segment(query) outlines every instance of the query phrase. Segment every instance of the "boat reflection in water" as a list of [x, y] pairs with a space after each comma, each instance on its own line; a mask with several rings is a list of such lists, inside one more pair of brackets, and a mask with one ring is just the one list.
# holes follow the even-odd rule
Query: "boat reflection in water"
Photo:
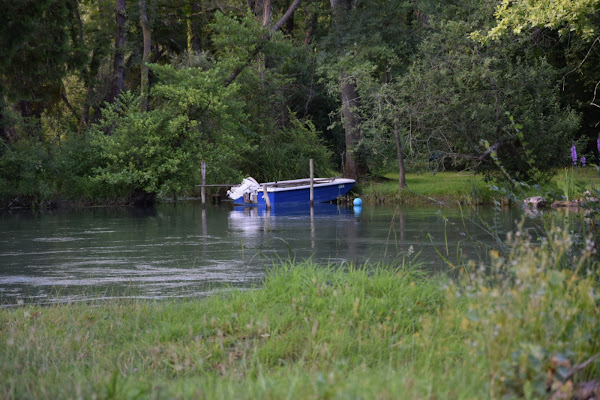
[[330, 203], [315, 203], [312, 209], [308, 203], [289, 204], [284, 203], [280, 204], [273, 204], [269, 211], [265, 205], [251, 206], [235, 205], [229, 217], [237, 218], [242, 215], [249, 217], [266, 217], [273, 216], [296, 217], [325, 216], [343, 216], [341, 215], [353, 216], [355, 213], [354, 209]]
[[[313, 256], [318, 247], [322, 247], [318, 253], [325, 253], [327, 248], [324, 244], [328, 242], [346, 242], [345, 238], [357, 229], [356, 224], [360, 223], [360, 213], [357, 214], [353, 208], [329, 203], [317, 203], [311, 208], [309, 204], [282, 204], [274, 204], [269, 210], [264, 206], [235, 206], [229, 214], [229, 230], [233, 236], [242, 236], [238, 239], [243, 241], [245, 246], [266, 248], [265, 244], [272, 245], [274, 240], [282, 242], [283, 248], [287, 248], [294, 256], [301, 255], [307, 258]], [[319, 254], [323, 259], [328, 259], [332, 256], [328, 250], [326, 254]], [[341, 249], [339, 244], [333, 246], [336, 254]], [[346, 244], [341, 246], [347, 248]]]

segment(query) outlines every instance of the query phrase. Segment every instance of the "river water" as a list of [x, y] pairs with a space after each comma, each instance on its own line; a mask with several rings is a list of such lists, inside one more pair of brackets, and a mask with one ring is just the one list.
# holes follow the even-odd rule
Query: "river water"
[[318, 204], [311, 213], [310, 207], [265, 209], [234, 207], [227, 205], [202, 207], [199, 202], [164, 203], [152, 209], [116, 208], [98, 208], [65, 211], [0, 213], [0, 305], [35, 302], [39, 303], [133, 296], [157, 299], [169, 297], [196, 297], [231, 287], [247, 288], [260, 283], [266, 268], [289, 259], [301, 260], [310, 259], [323, 264], [395, 262], [416, 259], [426, 268], [436, 270], [451, 268], [444, 259], [456, 263], [457, 258], [478, 260], [486, 255], [486, 246], [495, 244], [494, 230], [502, 240], [506, 232], [514, 230], [522, 215], [518, 209], [496, 212], [491, 208], [472, 210], [366, 206], [361, 209], [325, 204]]

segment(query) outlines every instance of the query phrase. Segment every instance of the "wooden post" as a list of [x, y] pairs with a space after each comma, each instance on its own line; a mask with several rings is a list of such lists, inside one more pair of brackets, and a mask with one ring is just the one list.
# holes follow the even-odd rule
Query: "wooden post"
[[207, 225], [206, 214], [206, 210], [207, 209], [203, 208], [201, 213], [202, 215], [202, 227], [203, 241], [206, 245], [207, 231]]
[[310, 207], [312, 208], [314, 204], [314, 172], [313, 159], [309, 159], [310, 179]]
[[263, 184], [263, 194], [266, 205], [267, 210], [270, 210], [271, 206], [270, 201], [269, 195], [268, 197], [267, 185]]
[[315, 247], [315, 230], [314, 211], [314, 207], [310, 207], [310, 211], [311, 231], [311, 248], [314, 249]]
[[206, 164], [203, 160], [201, 163], [201, 175], [202, 179], [201, 196], [202, 205], [203, 209], [205, 208], [206, 200], [205, 186], [206, 184]]

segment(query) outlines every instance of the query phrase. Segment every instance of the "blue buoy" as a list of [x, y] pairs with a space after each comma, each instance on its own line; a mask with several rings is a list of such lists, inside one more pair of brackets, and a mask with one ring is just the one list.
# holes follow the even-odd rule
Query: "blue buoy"
[[355, 198], [353, 201], [353, 205], [356, 206], [361, 206], [362, 204], [362, 200], [359, 198]]

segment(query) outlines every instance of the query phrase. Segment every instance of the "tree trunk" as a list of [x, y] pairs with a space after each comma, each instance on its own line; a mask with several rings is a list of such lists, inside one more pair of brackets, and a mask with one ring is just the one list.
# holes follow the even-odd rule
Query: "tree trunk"
[[97, 106], [94, 104], [92, 104], [92, 100], [94, 93], [94, 86], [100, 67], [100, 59], [101, 57], [98, 51], [94, 50], [93, 49], [89, 65], [86, 72], [84, 76], [84, 80], [86, 87], [86, 96], [81, 113], [80, 124], [79, 122], [78, 133], [81, 133], [89, 121], [89, 110], [92, 105]]
[[147, 111], [147, 103], [149, 87], [149, 73], [147, 63], [148, 63], [151, 49], [151, 33], [146, 12], [146, 0], [139, 0], [140, 16], [140, 22], [143, 34], [143, 52], [141, 70], [141, 82], [140, 86], [141, 96], [141, 111], [143, 112]]
[[[271, 4], [271, 0], [263, 0], [262, 21], [262, 26], [266, 28], [271, 24], [271, 17], [272, 13]], [[262, 52], [257, 55], [258, 68], [261, 86], [261, 90], [264, 91], [264, 86], [266, 63], [266, 55]]]
[[96, 57], [97, 52], [92, 51], [91, 61], [87, 71], [84, 77], [84, 81], [86, 85], [86, 94], [81, 113], [81, 116], [78, 128], [78, 132], [80, 135], [88, 122], [89, 116], [89, 110], [93, 91], [92, 84], [93, 79], [95, 75], [92, 76], [92, 66]]
[[403, 147], [401, 141], [398, 123], [394, 121], [394, 132], [397, 150], [398, 159], [399, 175], [399, 191], [406, 187], [405, 170], [404, 160], [403, 153]]
[[115, 98], [120, 95], [122, 91], [125, 69], [125, 55], [126, 23], [126, 13], [125, 0], [116, 0], [116, 8], [115, 15], [116, 23], [115, 46], [115, 52], [113, 62], [113, 74], [111, 84], [111, 88], [107, 100], [110, 103], [114, 102]]
[[271, 23], [272, 5], [272, 0], [247, 0], [248, 7], [258, 19], [262, 21], [262, 26], [266, 26]]
[[317, 13], [312, 12], [309, 16], [308, 14], [306, 19], [310, 21], [306, 30], [303, 43], [304, 45], [308, 45], [311, 43], [313, 35], [316, 30], [317, 24], [318, 22]]
[[[358, 179], [366, 173], [366, 169], [357, 162], [357, 149], [356, 147], [362, 136], [360, 127], [361, 119], [359, 108], [359, 99], [357, 87], [355, 82], [348, 78], [346, 72], [342, 70], [340, 77], [342, 108], [343, 119], [345, 131], [345, 142], [346, 146], [344, 168], [344, 176], [354, 179]], [[341, 25], [352, 8], [352, 4], [351, 0], [331, 0], [332, 10], [335, 24]], [[337, 28], [341, 32], [344, 30]]]
[[359, 179], [364, 172], [357, 162], [355, 153], [357, 145], [361, 137], [360, 122], [360, 115], [358, 111], [359, 102], [358, 98], [358, 94], [355, 83], [350, 81], [342, 71], [340, 80], [341, 86], [342, 108], [345, 132], [345, 147], [346, 145], [344, 168], [344, 176], [353, 179]]
[[263, 15], [262, 24], [265, 28], [266, 27], [271, 24], [272, 7], [271, 0], [263, 0]]
[[191, 13], [188, 17], [188, 22], [187, 26], [188, 32], [187, 45], [189, 53], [194, 52], [198, 53], [202, 50], [201, 37], [201, 31], [202, 27], [200, 22], [201, 8], [200, 2], [192, 0], [190, 2], [190, 7]]

